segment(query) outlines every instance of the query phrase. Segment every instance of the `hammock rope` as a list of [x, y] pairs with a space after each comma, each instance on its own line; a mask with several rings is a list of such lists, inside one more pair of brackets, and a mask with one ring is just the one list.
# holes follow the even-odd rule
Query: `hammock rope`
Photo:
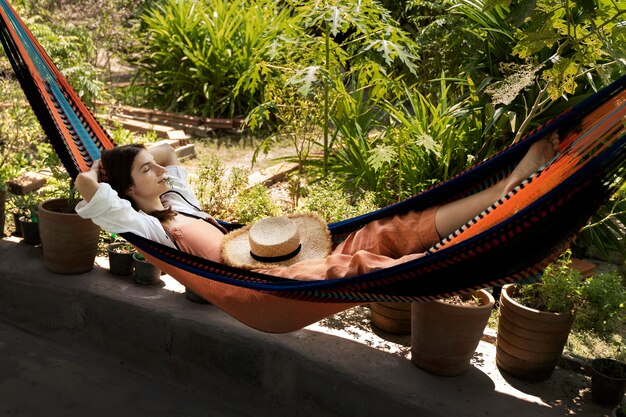
[[[560, 152], [548, 165], [429, 251], [427, 256], [404, 264], [358, 276], [326, 281], [299, 281], [256, 273], [231, 267], [187, 254], [141, 237], [126, 233], [122, 235], [151, 261], [200, 295], [207, 291], [212, 282], [227, 284], [289, 299], [320, 303], [355, 303], [375, 301], [415, 301], [432, 300], [461, 292], [535, 277], [566, 248], [575, 235], [623, 183], [626, 147], [624, 119], [626, 115], [626, 77], [623, 77], [526, 136], [523, 140], [450, 180], [406, 200], [379, 210], [329, 225], [335, 241], [375, 220], [411, 210], [420, 210], [465, 196], [484, 188], [510, 172], [532, 144], [557, 130], [561, 136]], [[109, 135], [82, 101], [7, 1], [0, 0], [0, 36], [7, 55], [31, 105], [45, 132], [71, 177], [87, 170], [102, 150], [115, 146]], [[237, 225], [223, 224], [231, 229]]]

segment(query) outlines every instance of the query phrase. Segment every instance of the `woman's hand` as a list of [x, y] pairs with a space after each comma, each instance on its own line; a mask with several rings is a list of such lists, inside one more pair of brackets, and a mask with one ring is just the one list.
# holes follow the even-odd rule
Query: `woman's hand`
[[108, 178], [106, 171], [102, 163], [102, 159], [97, 159], [99, 160], [94, 161], [91, 167], [90, 171], [95, 173], [97, 182], [105, 182], [109, 179]]
[[79, 174], [75, 181], [75, 186], [84, 199], [89, 202], [93, 197], [97, 191], [99, 186], [99, 182], [107, 180], [106, 172], [103, 167], [100, 160], [96, 160], [92, 165], [90, 170]]

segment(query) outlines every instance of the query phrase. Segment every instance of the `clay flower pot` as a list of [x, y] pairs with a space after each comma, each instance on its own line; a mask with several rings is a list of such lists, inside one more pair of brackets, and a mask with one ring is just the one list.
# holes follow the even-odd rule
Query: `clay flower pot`
[[515, 292], [515, 284], [504, 285], [501, 294], [496, 346], [496, 364], [502, 370], [516, 377], [532, 380], [544, 380], [550, 377], [555, 368], [560, 357], [570, 332], [574, 318], [573, 313], [556, 313], [546, 312], [527, 307], [515, 301], [512, 297]]
[[376, 302], [370, 304], [372, 324], [377, 328], [388, 333], [398, 335], [407, 335], [411, 333], [411, 302]]
[[134, 253], [133, 257], [135, 273], [134, 278], [135, 282], [142, 285], [155, 285], [160, 283], [161, 270], [155, 266], [145, 259], [142, 255], [138, 253]]
[[61, 274], [76, 274], [86, 272], [93, 268], [98, 247], [100, 228], [88, 219], [84, 219], [74, 212], [68, 212], [68, 204], [67, 199], [60, 198], [41, 202], [38, 209], [39, 219], [39, 229], [43, 251], [44, 265], [50, 271]]
[[623, 399], [626, 388], [626, 364], [620, 361], [608, 358], [598, 358], [593, 360], [591, 364], [592, 374], [592, 382], [591, 387], [594, 400], [599, 403], [609, 405], [614, 405], [619, 403]]
[[41, 243], [40, 239], [39, 226], [38, 222], [34, 222], [29, 218], [22, 216], [18, 220], [18, 226], [20, 231], [20, 235], [25, 243], [34, 244], [39, 244]]
[[134, 266], [133, 255], [135, 252], [130, 244], [123, 242], [116, 242], [108, 245], [107, 250], [109, 261], [109, 268], [110, 272], [116, 275], [127, 276], [133, 274]]
[[495, 302], [491, 294], [484, 290], [480, 290], [473, 294], [479, 301], [479, 305], [457, 305], [440, 300], [432, 302], [418, 302], [412, 303], [411, 327], [411, 361], [420, 368], [430, 373], [443, 376], [454, 376], [462, 374], [471, 369], [470, 361], [482, 336]]

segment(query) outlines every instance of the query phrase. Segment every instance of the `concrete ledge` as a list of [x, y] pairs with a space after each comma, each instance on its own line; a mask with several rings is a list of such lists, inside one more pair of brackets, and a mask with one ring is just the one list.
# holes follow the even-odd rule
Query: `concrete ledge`
[[479, 416], [561, 416], [565, 410], [554, 406], [564, 402], [562, 388], [538, 390], [536, 384], [515, 383], [517, 388], [510, 386], [502, 375], [473, 368], [465, 375], [453, 378], [438, 377], [423, 372], [406, 359], [373, 349], [353, 341], [306, 329], [288, 334], [276, 335], [259, 332], [242, 325], [213, 306], [192, 303], [181, 294], [158, 287], [138, 286], [128, 277], [117, 277], [98, 267], [89, 273], [69, 276], [53, 274], [44, 268], [40, 248], [7, 239], [0, 241], [0, 317], [33, 332], [107, 351], [136, 366], [185, 385], [196, 392], [212, 391], [238, 402], [245, 401], [261, 415], [318, 416]]

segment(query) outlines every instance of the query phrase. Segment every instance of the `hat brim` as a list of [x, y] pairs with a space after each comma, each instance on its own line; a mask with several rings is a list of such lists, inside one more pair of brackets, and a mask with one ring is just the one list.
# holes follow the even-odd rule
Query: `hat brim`
[[253, 259], [250, 253], [249, 232], [251, 224], [226, 234], [222, 243], [222, 262], [227, 265], [243, 269], [266, 269], [289, 266], [302, 261], [313, 259], [323, 259], [330, 253], [332, 242], [329, 230], [325, 221], [317, 213], [296, 213], [285, 216], [296, 222], [299, 231], [302, 248], [299, 253], [292, 258], [280, 262], [264, 263]]

